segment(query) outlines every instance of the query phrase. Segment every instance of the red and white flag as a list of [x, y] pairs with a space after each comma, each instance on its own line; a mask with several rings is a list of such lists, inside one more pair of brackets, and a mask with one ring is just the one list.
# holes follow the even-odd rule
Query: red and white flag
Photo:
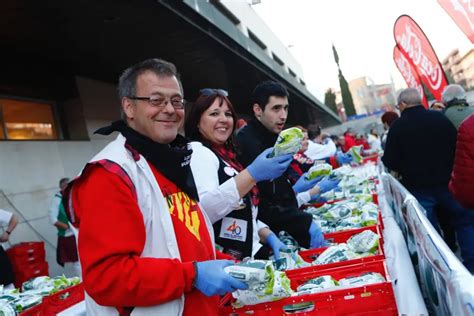
[[447, 80], [440, 63], [429, 41], [421, 29], [413, 19], [407, 15], [401, 15], [396, 21], [394, 27], [394, 35], [396, 43], [402, 53], [411, 63], [414, 66], [422, 81], [437, 100], [441, 100], [442, 91], [447, 84]]
[[420, 77], [414, 67], [410, 62], [407, 57], [405, 57], [396, 44], [393, 51], [393, 58], [395, 63], [397, 67], [401, 73], [408, 87], [417, 89], [422, 97], [422, 101], [425, 108], [428, 108], [428, 103], [422, 86]]
[[448, 14], [454, 21], [457, 25], [464, 33], [473, 44], [474, 42], [474, 3], [470, 0], [438, 0], [438, 2], [441, 6]]

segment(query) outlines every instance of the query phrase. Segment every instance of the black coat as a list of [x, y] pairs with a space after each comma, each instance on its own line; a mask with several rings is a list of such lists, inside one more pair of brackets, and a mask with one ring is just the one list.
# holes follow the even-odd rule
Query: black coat
[[389, 130], [384, 155], [382, 160], [386, 167], [401, 174], [403, 184], [409, 189], [416, 189], [431, 188], [441, 186], [447, 186], [450, 178], [454, 160], [454, 156], [456, 144], [456, 130], [452, 123], [440, 112], [426, 110], [423, 106], [419, 105], [414, 107], [406, 108], [402, 113], [400, 118], [393, 122]]
[[[301, 246], [308, 248], [310, 239], [308, 231], [312, 220], [312, 216], [303, 212], [298, 209], [296, 197], [294, 192], [285, 172], [282, 176], [272, 181], [262, 181], [257, 184], [260, 196], [259, 213], [258, 218], [269, 226], [271, 230], [277, 233], [282, 230], [286, 231], [296, 239]], [[258, 120], [253, 119], [244, 127], [239, 132], [236, 137], [239, 152], [238, 159], [244, 166], [248, 166], [258, 155], [266, 149], [274, 145], [278, 135], [268, 131]]]

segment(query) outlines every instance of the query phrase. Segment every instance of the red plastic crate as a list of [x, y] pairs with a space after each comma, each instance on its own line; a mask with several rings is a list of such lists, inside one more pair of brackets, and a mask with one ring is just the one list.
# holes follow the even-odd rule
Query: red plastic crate
[[363, 157], [361, 164], [365, 164], [369, 162], [374, 162], [376, 164], [378, 161], [379, 155], [371, 155], [373, 156], [369, 156]]
[[60, 291], [59, 292], [43, 298], [43, 316], [51, 316], [55, 315], [76, 304], [84, 300], [84, 291], [83, 287], [81, 282], [81, 284], [76, 285]]
[[[386, 278], [387, 282], [380, 283], [352, 288], [341, 289], [313, 294], [291, 297], [277, 301], [238, 308], [234, 309], [230, 304], [233, 299], [229, 294], [221, 301], [220, 308], [220, 315], [244, 316], [249, 314], [258, 316], [263, 315], [312, 315], [325, 316], [348, 315], [398, 315], [393, 289], [388, 275], [384, 260], [365, 263], [336, 268], [322, 270], [314, 269], [305, 273], [289, 276], [291, 283], [293, 289], [311, 279], [324, 275], [330, 275], [338, 280], [342, 278], [359, 275], [368, 272], [377, 272], [382, 274]], [[299, 303], [312, 303], [311, 310], [288, 312], [284, 312], [284, 307]]]
[[[383, 248], [383, 240], [380, 233], [378, 226], [369, 226], [367, 227], [337, 233], [333, 233], [334, 237], [330, 238], [332, 242], [342, 243], [347, 241], [351, 236], [359, 233], [366, 230], [370, 230], [378, 234], [380, 238], [379, 241], [378, 254], [361, 258], [344, 261], [301, 268], [286, 271], [287, 275], [298, 274], [307, 271], [311, 271], [315, 266], [319, 269], [325, 269], [363, 263], [368, 262], [382, 260], [385, 258]], [[300, 251], [299, 254], [302, 258], [304, 260], [311, 263], [313, 261], [315, 256], [321, 254], [328, 247], [322, 247], [322, 248]]]
[[23, 282], [27, 281], [32, 278], [40, 276], [47, 276], [49, 275], [48, 266], [47, 262], [37, 263], [39, 264], [30, 265], [26, 265], [21, 267], [21, 270], [14, 270], [15, 280], [14, 285], [15, 283], [15, 287], [20, 288], [23, 283]]
[[36, 305], [18, 314], [18, 316], [43, 316], [43, 303]]
[[24, 266], [45, 262], [45, 255], [44, 242], [25, 242], [16, 245], [6, 251], [7, 255], [12, 263], [14, 270], [21, 271]]

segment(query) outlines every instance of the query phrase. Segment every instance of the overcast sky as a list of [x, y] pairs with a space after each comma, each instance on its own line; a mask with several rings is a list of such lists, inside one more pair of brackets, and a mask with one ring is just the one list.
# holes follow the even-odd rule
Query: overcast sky
[[393, 25], [399, 15], [408, 14], [418, 23], [428, 37], [441, 61], [454, 49], [458, 48], [461, 54], [474, 47], [436, 0], [262, 0], [260, 4], [253, 5], [254, 9], [288, 48], [303, 68], [304, 78], [308, 88], [323, 102], [324, 92], [330, 87], [339, 90], [336, 65], [332, 54], [331, 43], [334, 43], [338, 52], [340, 65], [344, 75], [349, 80], [368, 75], [376, 84], [389, 83], [392, 76], [397, 88], [407, 87], [394, 63], [392, 55], [395, 43], [393, 35]]

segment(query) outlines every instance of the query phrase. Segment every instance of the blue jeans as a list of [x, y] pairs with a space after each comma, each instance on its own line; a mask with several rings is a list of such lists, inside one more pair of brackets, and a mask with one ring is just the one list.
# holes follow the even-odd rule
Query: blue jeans
[[409, 191], [417, 198], [419, 203], [423, 206], [427, 213], [427, 217], [438, 232], [440, 232], [438, 221], [434, 208], [437, 204], [438, 205], [447, 212], [452, 225], [456, 231], [457, 239], [461, 252], [461, 256], [467, 269], [472, 273], [474, 273], [474, 210], [465, 209], [456, 201], [454, 197], [448, 189], [447, 186], [424, 189], [418, 189]]

